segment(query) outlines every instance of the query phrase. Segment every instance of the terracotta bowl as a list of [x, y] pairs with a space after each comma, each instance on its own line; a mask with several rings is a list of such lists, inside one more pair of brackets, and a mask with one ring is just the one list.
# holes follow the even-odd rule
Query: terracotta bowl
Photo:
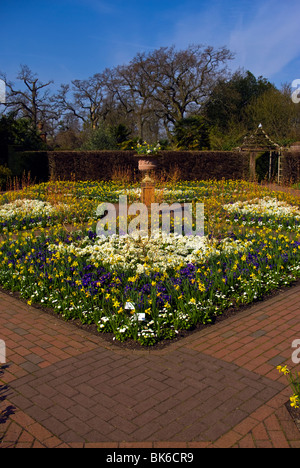
[[157, 161], [153, 160], [141, 159], [139, 162], [138, 167], [140, 171], [149, 171], [153, 170], [157, 168]]

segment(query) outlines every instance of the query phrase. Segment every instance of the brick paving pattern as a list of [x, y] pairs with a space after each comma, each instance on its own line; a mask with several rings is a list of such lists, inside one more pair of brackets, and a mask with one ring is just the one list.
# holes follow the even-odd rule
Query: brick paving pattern
[[300, 286], [295, 286], [266, 301], [257, 304], [232, 317], [196, 333], [160, 351], [149, 350], [133, 351], [112, 346], [100, 337], [90, 334], [24, 303], [6, 294], [0, 293], [0, 339], [5, 340], [7, 363], [0, 367], [0, 448], [104, 447], [109, 448], [127, 447], [202, 448], [210, 447], [267, 448], [300, 448], [300, 433], [285, 405], [291, 393], [285, 377], [275, 369], [278, 364], [286, 364], [291, 368], [296, 366], [291, 360], [293, 339], [300, 339]]

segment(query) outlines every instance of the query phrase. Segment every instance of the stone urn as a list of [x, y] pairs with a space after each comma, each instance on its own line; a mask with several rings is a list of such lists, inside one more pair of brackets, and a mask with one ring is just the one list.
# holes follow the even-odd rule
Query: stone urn
[[138, 159], [138, 167], [139, 171], [149, 176], [150, 171], [155, 170], [158, 166], [158, 157], [159, 156], [155, 155], [138, 154], [134, 156]]

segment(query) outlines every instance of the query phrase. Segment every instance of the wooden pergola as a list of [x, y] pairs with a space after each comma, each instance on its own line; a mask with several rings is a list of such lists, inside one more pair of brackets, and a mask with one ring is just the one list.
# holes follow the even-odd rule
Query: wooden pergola
[[250, 153], [250, 178], [255, 181], [256, 177], [256, 162], [258, 155], [262, 153], [269, 152], [269, 180], [271, 179], [272, 169], [272, 153], [277, 153], [278, 157], [278, 183], [280, 183], [281, 173], [281, 162], [282, 148], [269, 137], [265, 132], [260, 124], [257, 129], [254, 133], [245, 137], [243, 143], [239, 149], [239, 151]]

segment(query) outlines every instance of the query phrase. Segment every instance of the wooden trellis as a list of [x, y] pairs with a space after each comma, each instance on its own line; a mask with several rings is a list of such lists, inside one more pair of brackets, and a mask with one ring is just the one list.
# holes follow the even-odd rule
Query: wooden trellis
[[263, 153], [269, 151], [269, 180], [271, 179], [272, 169], [272, 155], [275, 151], [278, 157], [278, 170], [277, 179], [280, 184], [282, 177], [282, 148], [269, 137], [263, 129], [261, 123], [257, 129], [254, 133], [245, 137], [243, 143], [239, 149], [240, 151], [250, 153], [250, 178], [255, 181], [256, 177], [256, 160], [259, 153]]

